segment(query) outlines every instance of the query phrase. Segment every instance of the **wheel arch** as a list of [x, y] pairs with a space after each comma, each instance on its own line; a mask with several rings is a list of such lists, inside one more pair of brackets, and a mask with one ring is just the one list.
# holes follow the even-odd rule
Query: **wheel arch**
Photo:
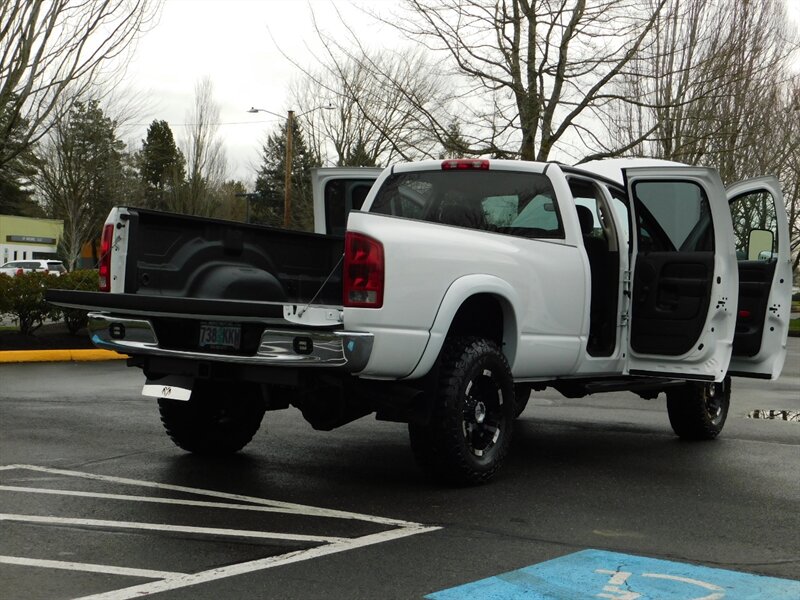
[[469, 275], [460, 278], [451, 284], [441, 302], [430, 331], [429, 339], [422, 356], [409, 378], [422, 377], [430, 371], [439, 355], [446, 339], [450, 335], [466, 336], [470, 335], [483, 337], [495, 341], [510, 365], [514, 363], [519, 336], [517, 313], [518, 297], [513, 287], [506, 281], [493, 276], [479, 275]]

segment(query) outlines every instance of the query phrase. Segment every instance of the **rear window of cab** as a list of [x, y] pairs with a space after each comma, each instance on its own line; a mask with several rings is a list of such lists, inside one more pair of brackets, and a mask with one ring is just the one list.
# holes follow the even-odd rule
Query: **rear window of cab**
[[564, 238], [561, 216], [550, 180], [543, 174], [485, 170], [468, 170], [462, 171], [444, 170], [395, 173], [386, 179], [377, 193], [369, 212], [529, 238]]

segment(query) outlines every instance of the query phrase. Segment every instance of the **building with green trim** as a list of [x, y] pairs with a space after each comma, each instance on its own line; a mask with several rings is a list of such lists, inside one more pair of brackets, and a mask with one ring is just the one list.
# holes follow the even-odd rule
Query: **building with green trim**
[[63, 220], [49, 219], [7, 215], [0, 215], [0, 265], [10, 261], [43, 258], [55, 258], [57, 251], [58, 243], [63, 233]]

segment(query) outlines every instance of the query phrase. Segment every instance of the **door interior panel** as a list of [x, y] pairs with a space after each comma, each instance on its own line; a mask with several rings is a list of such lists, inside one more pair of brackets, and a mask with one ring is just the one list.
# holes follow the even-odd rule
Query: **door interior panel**
[[714, 252], [651, 252], [638, 255], [634, 280], [631, 326], [631, 347], [635, 352], [647, 354], [678, 355], [688, 352], [700, 336], [706, 320], [713, 280]]
[[772, 261], [740, 261], [738, 265], [739, 279], [739, 290], [738, 313], [732, 353], [736, 356], [754, 356], [760, 351], [768, 302], [775, 270], [776, 262]]

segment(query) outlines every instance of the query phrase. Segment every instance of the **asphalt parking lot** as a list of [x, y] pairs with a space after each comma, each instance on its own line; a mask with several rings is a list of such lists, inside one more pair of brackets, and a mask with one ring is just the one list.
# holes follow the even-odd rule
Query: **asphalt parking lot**
[[331, 433], [314, 432], [295, 410], [268, 413], [264, 427], [243, 453], [226, 460], [204, 459], [182, 453], [163, 434], [154, 402], [140, 396], [141, 374], [119, 362], [0, 365], [0, 598], [111, 598], [276, 598], [606, 598], [632, 600], [651, 598], [797, 598], [800, 587], [800, 423], [746, 417], [756, 410], [800, 411], [800, 340], [794, 338], [782, 379], [772, 383], [735, 379], [731, 415], [722, 436], [715, 443], [681, 443], [670, 432], [662, 399], [646, 402], [626, 393], [569, 401], [550, 391], [536, 395], [516, 426], [512, 458], [497, 479], [484, 487], [456, 489], [443, 487], [420, 472], [413, 463], [404, 426], [365, 419]]

